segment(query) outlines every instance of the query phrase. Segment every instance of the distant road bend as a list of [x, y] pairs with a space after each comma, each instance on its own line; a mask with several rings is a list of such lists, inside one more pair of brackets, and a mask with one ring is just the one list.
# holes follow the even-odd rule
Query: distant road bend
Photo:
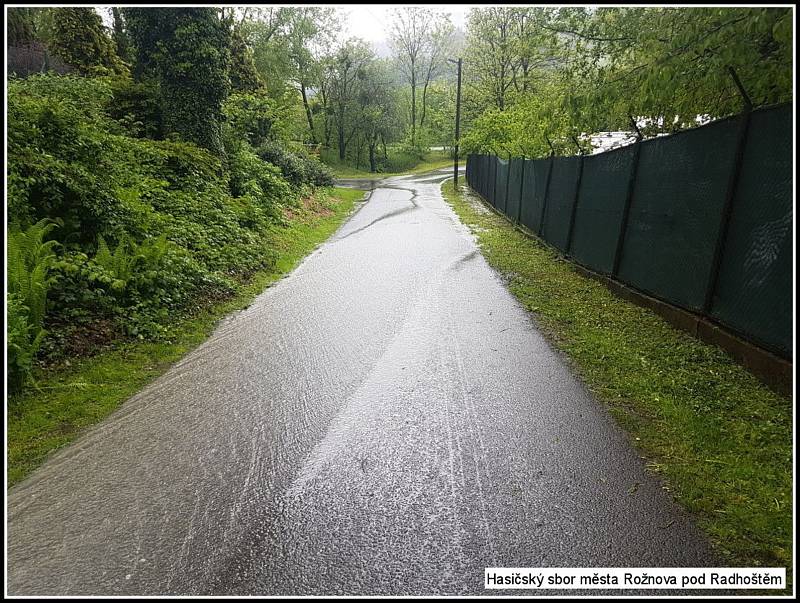
[[339, 232], [245, 310], [224, 320], [210, 339], [8, 493], [8, 590], [11, 595], [374, 594], [533, 594], [529, 591], [484, 591], [484, 567], [669, 567], [718, 565], [704, 537], [650, 474], [605, 409], [575, 377], [481, 255], [471, 235], [442, 198], [438, 185], [452, 172], [443, 169], [427, 175], [387, 178]]

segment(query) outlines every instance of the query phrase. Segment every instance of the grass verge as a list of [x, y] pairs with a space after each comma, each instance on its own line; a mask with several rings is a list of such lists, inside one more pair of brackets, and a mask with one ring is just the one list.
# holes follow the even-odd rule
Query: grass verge
[[[451, 167], [453, 164], [453, 158], [446, 154], [438, 151], [430, 151], [423, 160], [412, 168], [406, 170], [394, 172], [385, 172], [373, 173], [368, 170], [363, 170], [348, 164], [340, 163], [336, 160], [326, 158], [325, 162], [334, 172], [337, 178], [380, 178], [404, 174], [420, 173], [445, 167]], [[465, 163], [461, 160], [460, 165]]]
[[580, 275], [552, 249], [515, 229], [506, 219], [489, 210], [465, 185], [454, 191], [452, 179], [443, 183], [442, 192], [461, 220], [475, 233], [486, 260], [507, 278], [509, 289], [533, 315], [544, 333], [569, 358], [577, 373], [631, 436], [631, 441], [649, 461], [648, 468], [662, 477], [666, 487], [684, 507], [693, 514], [729, 567], [786, 567], [791, 582], [792, 548], [792, 402], [768, 389], [720, 349], [703, 343], [676, 329], [650, 311], [615, 297], [604, 285]]
[[291, 270], [309, 253], [332, 234], [352, 211], [355, 201], [363, 197], [363, 191], [335, 188], [330, 193], [321, 191], [301, 209], [292, 211], [288, 226], [274, 228], [272, 244], [279, 255], [274, 269], [258, 272], [233, 298], [206, 307], [200, 313], [178, 320], [168, 341], [126, 343], [94, 356], [74, 361], [70, 367], [39, 371], [34, 377], [36, 384], [7, 402], [7, 488], [19, 482], [44, 461], [52, 452], [74, 440], [83, 429], [100, 421], [132, 395], [161, 374], [186, 353], [207, 339], [220, 319], [230, 313], [248, 306], [254, 298], [272, 283]]

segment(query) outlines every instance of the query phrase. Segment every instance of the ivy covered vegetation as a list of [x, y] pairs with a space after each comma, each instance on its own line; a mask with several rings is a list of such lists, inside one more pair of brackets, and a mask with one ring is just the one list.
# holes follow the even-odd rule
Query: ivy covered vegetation
[[[272, 267], [276, 257], [268, 234], [286, 222], [286, 208], [296, 208], [318, 188], [332, 185], [332, 172], [290, 141], [285, 110], [269, 96], [245, 53], [231, 53], [231, 24], [214, 9], [114, 9], [121, 24], [114, 41], [102, 27], [99, 15], [91, 8], [9, 9], [20, 37], [42, 36], [51, 51], [73, 67], [68, 75], [45, 73], [11, 78], [8, 83], [8, 379], [12, 394], [25, 387], [35, 363], [52, 364], [91, 354], [110, 343], [130, 339], [156, 341], [168, 338], [173, 321], [212, 301], [230, 298], [258, 271]], [[247, 85], [232, 87], [229, 73], [235, 60], [236, 81]], [[118, 49], [131, 53], [124, 60]]]

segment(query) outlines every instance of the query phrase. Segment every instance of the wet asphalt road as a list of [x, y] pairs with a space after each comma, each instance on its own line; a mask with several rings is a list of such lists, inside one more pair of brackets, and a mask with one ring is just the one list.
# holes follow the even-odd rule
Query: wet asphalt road
[[720, 566], [700, 533], [646, 469], [620, 429], [540, 335], [531, 319], [480, 255], [473, 238], [442, 199], [438, 184], [450, 174], [449, 169], [430, 176], [389, 178], [337, 233], [286, 277], [260, 295], [249, 308], [223, 321], [212, 337], [103, 422], [54, 457], [8, 495], [8, 594], [505, 594], [483, 589], [484, 567]]

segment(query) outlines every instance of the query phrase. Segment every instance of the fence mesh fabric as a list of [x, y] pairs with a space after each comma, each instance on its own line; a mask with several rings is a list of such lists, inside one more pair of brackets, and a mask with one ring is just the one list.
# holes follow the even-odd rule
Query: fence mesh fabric
[[524, 159], [513, 159], [510, 163], [509, 182], [506, 200], [506, 215], [516, 222], [519, 216], [521, 191], [520, 187], [522, 183]]
[[580, 158], [576, 157], [554, 157], [552, 170], [546, 201], [544, 226], [542, 230], [542, 237], [547, 241], [562, 251], [566, 251], [570, 220], [575, 200], [575, 195]]
[[791, 356], [793, 352], [792, 333], [792, 232], [793, 206], [792, 167], [792, 116], [791, 105], [778, 110], [754, 112], [751, 116], [738, 184], [733, 201], [717, 286], [712, 302], [711, 314], [722, 322], [775, 351]]
[[543, 204], [549, 161], [549, 159], [526, 160], [524, 172], [524, 186], [522, 198], [521, 222], [534, 232], [538, 232], [541, 220], [541, 212]]
[[571, 252], [578, 262], [598, 272], [609, 274], [613, 268], [616, 249], [634, 156], [635, 147], [629, 146], [609, 152], [585, 157], [573, 232]]
[[619, 279], [637, 288], [690, 310], [701, 310], [704, 304], [721, 217], [730, 175], [733, 167], [737, 134], [737, 120], [725, 120], [699, 128], [641, 143], [640, 157], [620, 263]]
[[496, 194], [495, 205], [497, 209], [505, 213], [506, 209], [508, 183], [509, 169], [509, 162], [510, 161], [498, 158], [497, 161], [497, 171]]
[[497, 207], [496, 197], [497, 193], [497, 185], [498, 157], [491, 157], [490, 162], [490, 174], [491, 172], [489, 187], [490, 187], [488, 199], [493, 206]]
[[[707, 315], [746, 338], [787, 358], [792, 358], [792, 227], [793, 210], [792, 107], [788, 104], [752, 112], [737, 179], [733, 177], [743, 118], [733, 117], [669, 136], [640, 143], [638, 164], [634, 166], [637, 147], [633, 146], [585, 157], [576, 196], [580, 158], [559, 157], [531, 160], [499, 160], [494, 156], [471, 156], [468, 176], [471, 186], [513, 221], [519, 218], [522, 224], [587, 267], [609, 275], [655, 297], [698, 313], [704, 313], [709, 291], [716, 283]], [[631, 177], [634, 183], [617, 276], [612, 274]], [[715, 279], [715, 256], [721, 239], [719, 271]], [[730, 199], [728, 228], [723, 228], [726, 203]], [[571, 242], [569, 231], [574, 207]]]

